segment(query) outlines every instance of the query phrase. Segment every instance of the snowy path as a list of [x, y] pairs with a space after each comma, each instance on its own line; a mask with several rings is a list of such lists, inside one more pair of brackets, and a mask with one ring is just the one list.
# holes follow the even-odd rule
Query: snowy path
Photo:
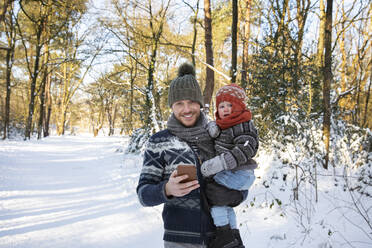
[[[150, 208], [144, 208], [139, 204], [135, 190], [143, 159], [138, 155], [123, 155], [122, 149], [126, 146], [127, 139], [116, 137], [64, 136], [66, 137], [51, 137], [38, 141], [0, 141], [0, 248], [163, 248], [162, 234], [163, 230], [161, 216], [162, 205]], [[269, 154], [262, 153], [257, 158], [259, 168], [255, 171], [257, 178], [250, 191], [247, 201], [236, 208], [238, 223], [246, 247], [255, 248], [293, 248], [298, 247], [307, 248], [354, 247], [363, 248], [372, 247], [366, 223], [351, 207], [348, 193], [343, 191], [343, 187], [337, 188], [331, 186], [333, 181], [325, 177], [319, 183], [319, 204], [304, 201], [292, 204], [292, 183], [281, 181], [281, 173], [289, 173], [281, 163]], [[276, 203], [278, 197], [282, 204]], [[308, 192], [308, 196], [314, 195]]]
[[116, 138], [98, 137], [52, 137], [39, 141], [22, 142], [18, 141], [1, 141], [0, 146], [0, 248], [23, 247], [31, 248], [52, 247], [56, 248], [81, 247], [161, 247], [162, 242], [161, 237], [162, 232], [160, 210], [156, 208], [142, 208], [136, 199], [135, 189], [141, 164], [138, 156], [127, 157], [123, 165], [123, 153], [116, 151], [123, 147], [123, 138]]

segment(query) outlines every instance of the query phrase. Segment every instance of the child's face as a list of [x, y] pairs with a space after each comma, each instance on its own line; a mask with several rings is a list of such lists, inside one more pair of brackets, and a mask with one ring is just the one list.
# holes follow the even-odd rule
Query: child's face
[[232, 104], [230, 102], [224, 101], [222, 102], [218, 105], [218, 109], [217, 111], [220, 118], [221, 119], [223, 119], [230, 115], [232, 112]]

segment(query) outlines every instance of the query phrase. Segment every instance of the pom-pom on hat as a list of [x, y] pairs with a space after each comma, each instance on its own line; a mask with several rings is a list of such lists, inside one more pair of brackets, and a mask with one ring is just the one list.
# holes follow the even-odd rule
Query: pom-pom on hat
[[173, 103], [177, 101], [184, 100], [191, 100], [199, 103], [202, 108], [204, 104], [203, 99], [200, 87], [198, 83], [195, 78], [195, 72], [194, 68], [191, 64], [185, 63], [179, 67], [178, 72], [178, 77], [173, 80], [172, 81], [169, 88], [168, 99], [168, 103], [171, 108]]

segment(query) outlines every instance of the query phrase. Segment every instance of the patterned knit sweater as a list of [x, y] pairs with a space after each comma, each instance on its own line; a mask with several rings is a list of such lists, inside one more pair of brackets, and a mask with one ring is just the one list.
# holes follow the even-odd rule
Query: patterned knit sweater
[[[204, 182], [200, 172], [200, 163], [197, 155], [186, 142], [181, 140], [166, 129], [155, 134], [150, 138], [145, 151], [142, 171], [139, 180], [137, 188], [137, 192], [140, 202], [144, 206], [155, 206], [160, 204], [164, 204], [162, 216], [164, 224], [164, 240], [173, 242], [196, 243], [206, 243], [207, 238], [214, 230], [214, 225], [209, 213], [204, 210], [204, 203], [201, 192], [204, 188]], [[176, 169], [179, 164], [197, 164], [198, 178], [201, 187], [182, 197], [174, 197], [168, 198], [165, 194], [165, 185], [169, 178], [171, 173]]]

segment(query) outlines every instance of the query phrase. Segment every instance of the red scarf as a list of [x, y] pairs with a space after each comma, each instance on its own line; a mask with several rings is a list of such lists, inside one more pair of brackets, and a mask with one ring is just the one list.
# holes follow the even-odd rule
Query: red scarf
[[244, 104], [240, 104], [236, 102], [232, 102], [232, 112], [230, 115], [223, 119], [220, 118], [217, 111], [216, 112], [215, 114], [216, 118], [216, 122], [219, 127], [223, 130], [241, 123], [246, 122], [252, 119], [252, 115], [250, 110], [245, 107]]

